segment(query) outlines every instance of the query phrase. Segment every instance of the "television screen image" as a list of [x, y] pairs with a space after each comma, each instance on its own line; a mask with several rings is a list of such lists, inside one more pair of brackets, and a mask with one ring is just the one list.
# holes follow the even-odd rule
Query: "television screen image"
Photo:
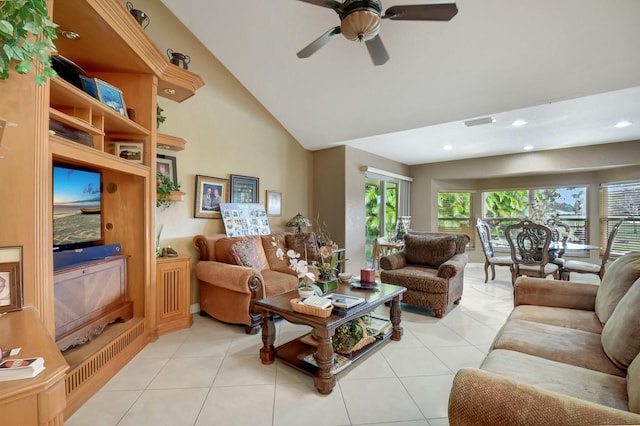
[[101, 174], [97, 172], [68, 166], [54, 165], [53, 170], [53, 236], [54, 250], [66, 250], [90, 246], [102, 240], [101, 225]]

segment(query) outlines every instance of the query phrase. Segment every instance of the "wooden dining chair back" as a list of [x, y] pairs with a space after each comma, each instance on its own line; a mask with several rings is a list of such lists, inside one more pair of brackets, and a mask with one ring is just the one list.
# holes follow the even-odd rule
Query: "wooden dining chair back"
[[549, 247], [552, 241], [552, 232], [549, 227], [526, 220], [510, 225], [505, 228], [505, 236], [509, 244], [513, 263], [512, 276], [512, 284], [514, 284], [517, 277], [523, 275], [544, 278], [549, 275], [553, 275], [555, 279], [559, 279], [559, 268], [556, 264], [549, 262]]
[[570, 233], [570, 226], [554, 218], [547, 219], [546, 225], [551, 229], [552, 235], [552, 243], [559, 245], [560, 249], [550, 252], [550, 262], [558, 265], [560, 269], [559, 274], [562, 279], [563, 270], [565, 263], [565, 259], [562, 257], [565, 252], [564, 245], [567, 241]]
[[485, 284], [488, 280], [488, 270], [491, 269], [492, 275], [491, 279], [495, 281], [495, 266], [505, 266], [512, 269], [513, 262], [510, 255], [504, 256], [495, 256], [495, 251], [491, 239], [491, 228], [488, 223], [478, 218], [476, 224], [476, 228], [481, 244], [485, 257], [484, 271], [485, 273]]
[[389, 250], [387, 246], [388, 240], [386, 237], [379, 237], [374, 240], [373, 239], [372, 260], [372, 264], [373, 268], [377, 271], [380, 269], [379, 262], [381, 258], [389, 253]]
[[600, 279], [604, 276], [606, 265], [610, 256], [612, 248], [618, 232], [624, 220], [625, 219], [621, 219], [615, 223], [608, 236], [607, 244], [603, 253], [601, 262], [600, 264], [596, 264], [588, 262], [573, 260], [567, 260], [564, 265], [563, 270], [562, 278], [569, 281], [571, 272], [579, 273], [594, 274], [598, 275]]

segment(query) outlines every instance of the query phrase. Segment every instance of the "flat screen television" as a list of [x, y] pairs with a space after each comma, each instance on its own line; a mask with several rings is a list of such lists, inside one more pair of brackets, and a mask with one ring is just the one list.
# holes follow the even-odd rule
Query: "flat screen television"
[[81, 248], [103, 244], [102, 227], [102, 220], [101, 173], [87, 168], [63, 164], [53, 164], [53, 246], [54, 252]]

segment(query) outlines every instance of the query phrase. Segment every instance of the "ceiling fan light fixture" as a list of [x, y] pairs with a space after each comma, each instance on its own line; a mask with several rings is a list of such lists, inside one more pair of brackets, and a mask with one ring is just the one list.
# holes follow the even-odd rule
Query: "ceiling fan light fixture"
[[381, 27], [381, 17], [376, 11], [369, 9], [364, 9], [362, 10], [357, 10], [345, 16], [341, 22], [341, 31], [345, 38], [354, 41], [360, 41], [362, 42], [370, 40], [377, 36]]

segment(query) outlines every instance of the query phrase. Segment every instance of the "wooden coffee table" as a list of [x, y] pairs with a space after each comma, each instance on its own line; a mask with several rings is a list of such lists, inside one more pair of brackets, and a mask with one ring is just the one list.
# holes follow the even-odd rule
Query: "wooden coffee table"
[[[332, 292], [352, 296], [365, 298], [365, 302], [353, 308], [344, 316], [332, 314], [327, 319], [293, 311], [290, 304], [290, 300], [298, 297], [297, 292], [293, 291], [261, 299], [255, 301], [255, 310], [262, 313], [263, 318], [262, 331], [263, 346], [260, 350], [260, 357], [263, 364], [272, 364], [277, 358], [286, 364], [306, 374], [313, 376], [315, 386], [322, 395], [331, 393], [336, 383], [336, 378], [331, 369], [334, 357], [332, 338], [338, 326], [372, 312], [377, 307], [390, 301], [390, 318], [392, 325], [392, 330], [365, 347], [348, 355], [353, 363], [389, 339], [400, 341], [402, 334], [400, 304], [405, 287], [381, 283], [374, 289], [355, 289], [344, 283], [340, 283], [338, 289]], [[295, 339], [276, 348], [274, 345], [276, 334], [274, 323], [274, 316], [279, 316], [292, 323], [307, 325], [314, 329], [318, 346], [315, 348]], [[303, 355], [317, 351], [317, 367], [303, 360]]]

